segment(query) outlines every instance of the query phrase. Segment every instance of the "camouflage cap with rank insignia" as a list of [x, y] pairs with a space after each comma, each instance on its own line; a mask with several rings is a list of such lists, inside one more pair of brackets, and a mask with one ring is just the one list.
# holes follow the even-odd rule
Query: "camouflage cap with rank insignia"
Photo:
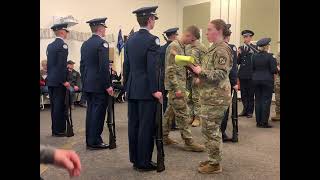
[[152, 6], [150, 7], [143, 7], [136, 10], [131, 13], [136, 14], [137, 17], [150, 16], [154, 16], [156, 20], [160, 19], [157, 17], [157, 13], [155, 12], [158, 7], [159, 6]]
[[51, 28], [53, 31], [64, 30], [67, 32], [69, 32], [68, 28], [67, 30], [68, 26], [68, 23], [60, 23], [58, 24], [54, 24]]
[[106, 29], [107, 27], [105, 23], [105, 22], [107, 18], [108, 17], [103, 17], [105, 18], [96, 18], [88, 21], [85, 23], [89, 23], [89, 26], [96, 26], [101, 25], [105, 27]]

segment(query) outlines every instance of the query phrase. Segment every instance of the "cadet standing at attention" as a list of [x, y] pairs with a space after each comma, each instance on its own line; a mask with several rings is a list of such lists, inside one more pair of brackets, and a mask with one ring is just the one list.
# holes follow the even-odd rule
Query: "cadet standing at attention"
[[274, 90], [275, 94], [275, 102], [276, 106], [275, 108], [276, 116], [271, 118], [272, 121], [280, 121], [280, 52], [279, 52], [276, 59], [277, 63], [277, 73], [275, 79], [275, 86]]
[[270, 44], [271, 38], [263, 38], [256, 43], [260, 51], [259, 53], [253, 55], [252, 60], [253, 73], [252, 78], [254, 86], [255, 103], [256, 125], [259, 128], [271, 128], [272, 126], [268, 123], [270, 112], [270, 108], [272, 99], [272, 95], [274, 86], [274, 75], [277, 71], [276, 61], [272, 54], [268, 52]]
[[[199, 87], [198, 85], [193, 83], [194, 78], [194, 74], [188, 73], [190, 74], [189, 83], [191, 86], [191, 92], [189, 97], [190, 103], [190, 108], [191, 112], [192, 120], [191, 122], [193, 127], [198, 127], [200, 124], [200, 106], [201, 106], [199, 101], [200, 96]], [[207, 49], [204, 44], [203, 44], [199, 41], [200, 37], [200, 31], [198, 27], [194, 26], [193, 26], [196, 31], [195, 38], [197, 39], [185, 48], [187, 48], [187, 56], [192, 56], [195, 60], [196, 65], [201, 65], [201, 60], [204, 55], [207, 51]]]
[[251, 43], [252, 37], [254, 34], [254, 32], [250, 30], [245, 30], [241, 33], [242, 35], [244, 40], [244, 44], [243, 45], [239, 47], [238, 64], [240, 64], [238, 75], [240, 83], [241, 98], [243, 105], [243, 109], [239, 116], [247, 116], [247, 118], [252, 118], [252, 115], [254, 111], [254, 86], [252, 83], [252, 67], [251, 58], [252, 54], [257, 53], [258, 51], [256, 46], [252, 44]]
[[222, 136], [220, 126], [225, 113], [231, 102], [231, 93], [230, 95], [231, 88], [229, 78], [229, 73], [232, 67], [232, 52], [228, 44], [223, 41], [223, 36], [228, 30], [226, 23], [220, 19], [212, 20], [208, 25], [207, 34], [207, 38], [210, 43], [213, 43], [202, 60], [201, 68], [200, 66], [188, 65], [199, 78], [194, 80], [200, 87], [201, 118], [202, 120], [202, 132], [206, 141], [205, 144], [208, 155], [208, 160], [200, 163], [198, 170], [201, 173], [218, 173], [222, 171], [220, 164], [222, 157]]
[[62, 137], [66, 136], [65, 132], [66, 128], [65, 109], [65, 99], [66, 91], [70, 86], [69, 82], [67, 82], [67, 65], [68, 49], [68, 45], [64, 41], [67, 37], [68, 31], [67, 27], [69, 26], [66, 22], [61, 24], [57, 24], [52, 26], [51, 28], [54, 32], [56, 36], [56, 40], [49, 44], [47, 48], [47, 60], [48, 68], [47, 84], [49, 92], [51, 108], [52, 130], [52, 136], [58, 137]]
[[86, 127], [86, 144], [88, 149], [93, 150], [106, 149], [110, 145], [104, 144], [101, 135], [103, 131], [107, 106], [107, 96], [113, 94], [113, 89], [111, 86], [110, 74], [109, 69], [109, 44], [104, 40], [106, 28], [105, 22], [107, 18], [97, 18], [86, 22], [90, 24], [89, 25], [93, 34], [89, 39], [82, 44], [81, 49], [80, 72], [82, 76], [82, 80], [83, 90], [85, 92], [87, 100]]
[[175, 55], [182, 55], [186, 56], [185, 46], [191, 43], [196, 40], [196, 35], [198, 31], [193, 26], [189, 26], [185, 31], [182, 38], [173, 41], [168, 47], [166, 52], [165, 71], [165, 88], [169, 93], [169, 105], [164, 115], [163, 128], [163, 143], [167, 145], [179, 143], [169, 138], [170, 126], [168, 126], [169, 118], [171, 111], [175, 112], [174, 113], [177, 124], [180, 129], [181, 136], [185, 143], [184, 150], [189, 151], [201, 152], [204, 151], [204, 146], [194, 142], [188, 123], [190, 120], [189, 114], [187, 112], [187, 104], [186, 81], [186, 73], [187, 69], [185, 67], [179, 66], [175, 63]]
[[[228, 30], [224, 35], [224, 41], [228, 44], [232, 51], [232, 68], [229, 74], [229, 78], [232, 89], [238, 90], [237, 79], [237, 72], [238, 70], [237, 65], [238, 67], [237, 60], [237, 48], [235, 45], [231, 44], [229, 44], [231, 33], [232, 33], [230, 29], [231, 25], [232, 24], [227, 24]], [[221, 129], [223, 142], [229, 141], [238, 142], [238, 134], [233, 134], [233, 135], [232, 139], [228, 137], [225, 131], [226, 131], [228, 119], [229, 117], [229, 112], [230, 106], [229, 106], [225, 114], [221, 124]], [[231, 93], [232, 95], [232, 91], [231, 89]], [[234, 126], [233, 128], [235, 128]]]
[[129, 151], [130, 161], [133, 165], [133, 169], [140, 171], [152, 171], [157, 169], [156, 164], [152, 160], [152, 154], [154, 145], [156, 104], [159, 100], [162, 104], [162, 93], [158, 86], [158, 79], [157, 66], [160, 66], [159, 61], [160, 41], [158, 37], [151, 34], [149, 31], [154, 28], [155, 22], [158, 18], [155, 12], [158, 6], [154, 6], [150, 7], [145, 7], [138, 9], [132, 12], [137, 15], [137, 20], [141, 28], [131, 36], [126, 43], [125, 47], [124, 70], [124, 84], [126, 88], [128, 103], [128, 125]]
[[[165, 40], [167, 41], [165, 45], [161, 46], [160, 53], [161, 65], [162, 71], [161, 80], [162, 86], [161, 84], [162, 90], [163, 93], [164, 91], [163, 98], [163, 112], [165, 112], [167, 108], [168, 102], [168, 92], [169, 91], [165, 90], [164, 82], [165, 72], [165, 60], [166, 50], [170, 43], [175, 40], [177, 39], [178, 35], [177, 30], [178, 32], [179, 28], [171, 28], [163, 32], [166, 35]], [[172, 123], [171, 128], [172, 130], [176, 130], [177, 129], [174, 116], [174, 114], [172, 111], [170, 118], [171, 119], [170, 124]]]

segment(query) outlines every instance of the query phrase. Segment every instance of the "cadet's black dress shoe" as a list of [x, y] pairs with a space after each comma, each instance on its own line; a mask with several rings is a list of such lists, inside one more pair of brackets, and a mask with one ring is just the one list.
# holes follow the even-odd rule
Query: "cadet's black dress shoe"
[[176, 131], [174, 130], [179, 130], [179, 128], [175, 127], [171, 127], [171, 130]]
[[52, 133], [52, 136], [55, 137], [66, 137], [66, 134], [64, 133]]
[[272, 126], [268, 124], [266, 124], [261, 127], [263, 128], [272, 128]]
[[228, 142], [232, 140], [232, 139], [227, 136], [225, 132], [224, 134], [223, 132], [222, 137], [223, 142]]
[[247, 113], [243, 111], [237, 116], [247, 116]]
[[156, 163], [155, 163], [151, 161], [148, 166], [144, 167], [138, 167], [134, 165], [135, 166], [133, 166], [135, 170], [142, 172], [151, 171], [157, 170], [157, 166]]
[[91, 150], [95, 150], [108, 149], [109, 147], [109, 145], [108, 144], [100, 143], [102, 144], [91, 145], [87, 145], [87, 149]]
[[247, 117], [248, 118], [252, 118], [254, 116], [252, 114], [248, 114]]

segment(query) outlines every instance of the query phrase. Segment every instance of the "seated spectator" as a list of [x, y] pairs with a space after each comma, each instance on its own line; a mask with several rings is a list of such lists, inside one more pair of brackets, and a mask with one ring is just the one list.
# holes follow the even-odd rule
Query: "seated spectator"
[[125, 92], [125, 90], [123, 86], [122, 84], [121, 86], [121, 73], [118, 75], [116, 71], [112, 69], [112, 67], [113, 61], [110, 61], [109, 68], [110, 68], [112, 84], [113, 88], [117, 90], [120, 90], [120, 92], [118, 96], [116, 97], [116, 101], [120, 103], [124, 102], [123, 96]]
[[67, 69], [68, 71], [67, 80], [70, 84], [70, 88], [69, 89], [71, 93], [72, 104], [71, 106], [73, 110], [74, 108], [74, 102], [76, 97], [75, 96], [75, 92], [80, 92], [81, 90], [81, 84], [80, 73], [75, 70], [74, 69], [74, 64], [76, 63], [70, 60], [67, 63]]
[[47, 72], [47, 60], [42, 60], [41, 62], [40, 77], [40, 93], [48, 96], [48, 86], [46, 86]]
[[81, 165], [79, 156], [73, 151], [71, 150], [56, 149], [52, 147], [43, 145], [40, 145], [40, 163], [48, 164], [52, 164], [58, 167], [62, 167], [62, 168], [66, 169], [71, 177], [78, 176], [80, 175], [81, 169]]

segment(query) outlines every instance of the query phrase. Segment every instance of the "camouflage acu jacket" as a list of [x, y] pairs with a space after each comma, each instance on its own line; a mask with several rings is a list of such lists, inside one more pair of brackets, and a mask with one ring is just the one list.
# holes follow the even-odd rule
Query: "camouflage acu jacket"
[[231, 102], [231, 87], [229, 79], [229, 73], [232, 67], [232, 52], [229, 46], [225, 42], [221, 41], [222, 42], [215, 43], [209, 48], [207, 52], [204, 56], [201, 61], [202, 61], [201, 68], [202, 70], [199, 76], [200, 78], [200, 103], [204, 105], [210, 105], [214, 106], [225, 105], [229, 106]]
[[195, 60], [197, 62], [195, 63], [199, 65], [201, 64], [201, 60], [203, 56], [204, 56], [207, 51], [207, 49], [204, 44], [203, 44], [198, 40], [197, 40], [194, 45], [190, 45], [186, 46], [186, 51], [188, 56], [192, 56]]
[[176, 54], [181, 55], [186, 55], [185, 48], [185, 47], [182, 43], [177, 40], [175, 40], [167, 47], [165, 59], [165, 78], [164, 82], [166, 91], [167, 90], [171, 90], [176, 91], [180, 90], [181, 92], [185, 92], [186, 88], [186, 68], [184, 67], [178, 66], [175, 62], [175, 56]]

